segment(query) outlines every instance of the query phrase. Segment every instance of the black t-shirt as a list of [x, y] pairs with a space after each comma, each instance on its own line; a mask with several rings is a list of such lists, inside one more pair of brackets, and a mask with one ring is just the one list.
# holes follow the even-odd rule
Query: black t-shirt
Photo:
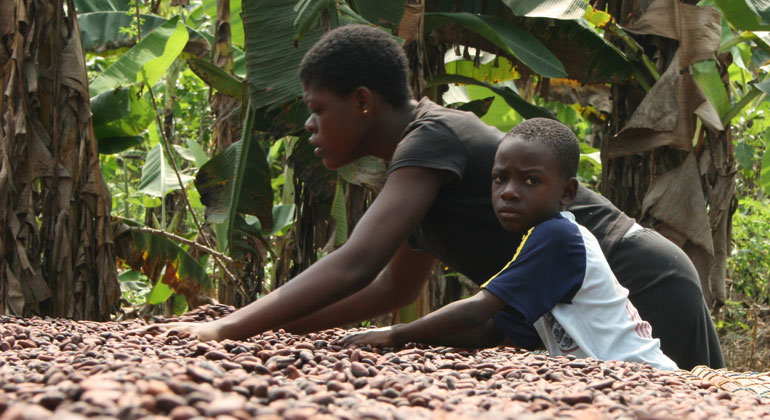
[[473, 113], [444, 108], [424, 98], [418, 103], [416, 119], [406, 127], [388, 168], [388, 173], [405, 166], [417, 166], [449, 171], [456, 176], [456, 181], [441, 188], [433, 204], [410, 239], [410, 245], [414, 248], [427, 252], [455, 270], [461, 272], [479, 285], [489, 279], [509, 260], [521, 240], [521, 234], [506, 231], [500, 226], [491, 204], [491, 171], [497, 146], [503, 136], [502, 132], [484, 123]]
[[[449, 171], [456, 176], [456, 181], [441, 188], [434, 202], [415, 232], [409, 237], [412, 248], [427, 252], [453, 269], [462, 273], [478, 284], [486, 282], [508, 262], [521, 241], [521, 234], [505, 231], [496, 217], [491, 202], [491, 172], [497, 147], [504, 135], [501, 131], [482, 122], [475, 114], [442, 107], [423, 97], [417, 106], [417, 118], [406, 127], [388, 168], [388, 173], [402, 167], [417, 166]], [[633, 221], [618, 210], [607, 200], [581, 185], [576, 204], [567, 208], [575, 215], [577, 222], [587, 227], [597, 237], [603, 249], [619, 239]]]

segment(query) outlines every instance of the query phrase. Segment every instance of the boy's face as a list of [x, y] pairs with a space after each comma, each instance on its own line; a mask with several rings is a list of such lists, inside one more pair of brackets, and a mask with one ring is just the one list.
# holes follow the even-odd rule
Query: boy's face
[[562, 207], [571, 201], [577, 188], [576, 178], [567, 178], [561, 173], [551, 150], [546, 146], [535, 141], [523, 141], [515, 136], [505, 138], [501, 143], [496, 153], [492, 173], [492, 204], [499, 221], [506, 230], [524, 233], [529, 229], [558, 213]]
[[327, 89], [319, 89], [312, 86], [303, 84], [304, 100], [312, 113], [305, 123], [305, 127], [311, 134], [309, 141], [314, 148], [314, 153], [321, 158], [324, 165], [330, 169], [336, 169], [349, 164], [353, 162], [366, 154], [363, 150], [364, 127], [361, 123], [361, 110], [353, 95], [345, 96], [340, 96]]

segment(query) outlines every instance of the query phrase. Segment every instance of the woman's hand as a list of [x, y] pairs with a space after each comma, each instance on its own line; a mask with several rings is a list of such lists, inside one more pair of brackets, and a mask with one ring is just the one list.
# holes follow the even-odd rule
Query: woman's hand
[[393, 333], [394, 329], [398, 326], [393, 327], [388, 327], [373, 329], [362, 332], [353, 333], [339, 340], [343, 346], [355, 345], [361, 346], [366, 345], [370, 345], [382, 347], [394, 347], [402, 344], [395, 341]]
[[140, 335], [153, 334], [159, 332], [164, 332], [167, 336], [172, 330], [184, 336], [188, 336], [196, 338], [200, 341], [219, 341], [223, 339], [220, 335], [220, 328], [215, 320], [210, 322], [180, 322], [160, 323], [152, 324], [142, 328], [131, 331]]

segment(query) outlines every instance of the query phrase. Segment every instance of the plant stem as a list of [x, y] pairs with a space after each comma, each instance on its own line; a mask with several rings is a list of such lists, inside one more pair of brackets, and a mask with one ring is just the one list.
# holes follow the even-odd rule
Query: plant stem
[[[162, 148], [167, 157], [170, 162], [179, 183], [185, 203], [199, 232], [202, 232], [203, 228], [191, 204], [185, 188], [178, 168], [171, 152], [167, 137], [162, 123], [154, 94], [151, 86], [147, 85], [150, 96], [152, 105], [155, 111], [155, 117], [161, 136]], [[217, 254], [211, 254], [215, 256], [214, 260], [220, 267], [230, 280], [237, 284], [240, 284], [234, 276], [218, 256]], [[202, 234], [202, 238], [208, 247], [213, 249], [206, 236]]]
[[207, 246], [163, 230], [155, 229], [146, 226], [134, 227], [133, 226], [129, 228], [131, 231], [147, 233], [164, 237], [183, 243], [191, 247], [193, 247], [223, 260], [229, 263], [233, 263], [233, 261], [230, 257]]

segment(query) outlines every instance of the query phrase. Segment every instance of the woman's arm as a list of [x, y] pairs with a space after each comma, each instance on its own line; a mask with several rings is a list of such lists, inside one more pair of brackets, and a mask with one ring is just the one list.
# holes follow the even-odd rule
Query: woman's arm
[[341, 300], [302, 318], [280, 327], [290, 332], [301, 334], [339, 326], [372, 318], [392, 311], [407, 305], [417, 299], [435, 263], [435, 259], [426, 253], [411, 250], [408, 244], [404, 242], [386, 267], [373, 282], [361, 290]]
[[485, 290], [481, 291], [472, 297], [451, 303], [411, 323], [398, 325], [387, 331], [376, 331], [368, 333], [354, 334], [343, 339], [343, 344], [373, 344], [385, 346], [396, 346], [411, 342], [462, 347], [479, 347], [475, 342], [499, 344], [502, 340], [500, 332], [496, 327], [490, 328], [489, 322], [494, 315], [505, 307], [505, 303], [495, 295]]
[[417, 167], [404, 167], [391, 172], [381, 192], [359, 222], [345, 245], [323, 258], [299, 275], [271, 293], [225, 317], [209, 323], [177, 323], [164, 328], [173, 328], [196, 335], [202, 340], [243, 339], [270, 329], [275, 329], [313, 313], [346, 297], [370, 284], [421, 220], [433, 202], [440, 187], [451, 181], [452, 175], [446, 171]]

